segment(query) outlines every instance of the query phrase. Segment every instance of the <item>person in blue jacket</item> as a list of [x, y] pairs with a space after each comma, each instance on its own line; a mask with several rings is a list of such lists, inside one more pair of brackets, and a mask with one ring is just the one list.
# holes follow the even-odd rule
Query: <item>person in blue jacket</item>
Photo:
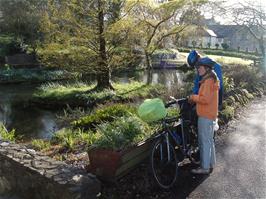
[[[201, 55], [195, 50], [191, 50], [187, 58], [187, 62], [190, 67], [194, 67], [200, 65], [206, 65], [213, 66], [213, 68], [218, 78], [220, 83], [219, 86], [220, 86], [219, 91], [219, 108], [220, 110], [222, 106], [223, 94], [223, 82], [221, 65], [214, 61], [208, 57], [201, 57]], [[199, 90], [201, 77], [200, 77], [198, 73], [197, 74], [194, 80], [193, 94], [198, 94]]]

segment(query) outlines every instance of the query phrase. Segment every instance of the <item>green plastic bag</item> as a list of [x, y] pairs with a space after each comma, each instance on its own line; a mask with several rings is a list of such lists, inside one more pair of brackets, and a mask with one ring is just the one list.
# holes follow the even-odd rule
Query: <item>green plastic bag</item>
[[153, 122], [161, 119], [165, 117], [167, 113], [166, 109], [162, 100], [158, 98], [153, 98], [155, 99], [147, 99], [139, 106], [138, 110], [138, 114], [140, 118], [144, 121], [149, 122]]

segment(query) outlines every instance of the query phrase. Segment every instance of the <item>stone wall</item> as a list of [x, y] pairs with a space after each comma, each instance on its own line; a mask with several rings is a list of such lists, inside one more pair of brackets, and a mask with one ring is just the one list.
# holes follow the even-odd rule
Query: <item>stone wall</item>
[[52, 159], [22, 145], [5, 142], [0, 142], [0, 199], [2, 194], [5, 194], [9, 192], [16, 193], [19, 197], [27, 199], [91, 199], [96, 198], [100, 191], [100, 183], [94, 175], [88, 174], [85, 170], [68, 165], [64, 163]]

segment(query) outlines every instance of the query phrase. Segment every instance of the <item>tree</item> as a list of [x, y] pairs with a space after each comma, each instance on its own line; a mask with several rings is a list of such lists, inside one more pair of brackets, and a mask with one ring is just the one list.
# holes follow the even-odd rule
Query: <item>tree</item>
[[220, 43], [216, 43], [215, 45], [216, 49], [218, 49], [220, 45], [218, 44]]
[[[224, 50], [227, 50], [229, 47], [230, 46], [226, 43], [222, 43], [221, 45]], [[239, 50], [238, 49], [238, 51], [239, 51]]]
[[193, 8], [187, 10], [186, 8], [182, 13], [180, 17], [180, 23], [183, 24], [187, 24], [192, 25], [190, 24], [197, 25], [206, 25], [201, 22], [204, 20], [204, 16], [201, 13], [197, 7], [193, 7]]
[[142, 0], [131, 10], [131, 15], [134, 19], [136, 28], [141, 36], [140, 39], [139, 46], [143, 49], [145, 56], [146, 65], [149, 70], [151, 67], [151, 55], [165, 42], [171, 37], [178, 37], [190, 24], [183, 22], [185, 21], [184, 17], [181, 18], [182, 13], [186, 11], [204, 3], [206, 1], [202, 0], [198, 1], [174, 0], [159, 4], [149, 0]]
[[[114, 67], [118, 66], [132, 58], [133, 51], [130, 44], [130, 38], [134, 33], [131, 21], [126, 18], [126, 15], [134, 4], [127, 5], [125, 0], [114, 0], [110, 1], [104, 0], [64, 0], [60, 1], [52, 0], [48, 0], [48, 8], [43, 18], [42, 27], [46, 35], [45, 42], [40, 52], [41, 60], [48, 65], [54, 65], [66, 67], [76, 70], [84, 70], [96, 73], [97, 83], [96, 89], [113, 88], [111, 82], [111, 72]], [[53, 60], [53, 52], [59, 53], [57, 57]], [[51, 49], [50, 53], [42, 49]]]
[[245, 26], [250, 33], [255, 39], [258, 43], [258, 45], [263, 57], [263, 60], [265, 60], [265, 56], [266, 34], [265, 36], [266, 28], [266, 14], [264, 8], [263, 10], [263, 5], [253, 3], [255, 2], [248, 1], [247, 2], [238, 4], [231, 9], [230, 8], [229, 12], [233, 17], [233, 21], [235, 24]]
[[35, 49], [36, 51], [37, 44], [41, 37], [41, 32], [39, 32], [39, 23], [42, 11], [45, 10], [46, 0], [0, 0], [0, 11], [2, 15], [1, 26], [2, 32], [7, 34], [12, 35], [21, 42], [21, 45], [25, 44], [29, 44], [32, 48], [35, 53]]

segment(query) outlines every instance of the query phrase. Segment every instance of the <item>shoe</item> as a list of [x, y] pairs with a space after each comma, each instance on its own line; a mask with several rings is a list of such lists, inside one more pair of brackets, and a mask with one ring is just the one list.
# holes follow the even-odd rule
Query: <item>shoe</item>
[[198, 169], [193, 169], [190, 171], [194, 174], [209, 174], [210, 173], [210, 169], [196, 168]]

